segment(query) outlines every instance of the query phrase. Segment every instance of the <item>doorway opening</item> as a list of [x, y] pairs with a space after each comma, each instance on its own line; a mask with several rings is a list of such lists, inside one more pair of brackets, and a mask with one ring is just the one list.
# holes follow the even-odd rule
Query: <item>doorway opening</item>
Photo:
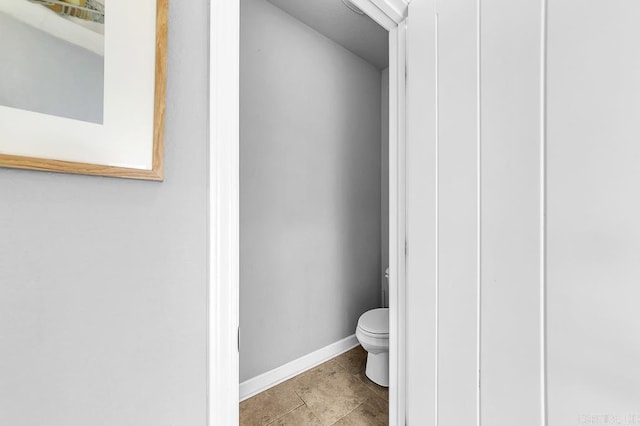
[[[209, 303], [210, 322], [209, 327], [209, 424], [238, 424], [239, 362], [238, 348], [242, 346], [242, 334], [239, 329], [240, 219], [242, 212], [239, 206], [240, 191], [239, 130], [239, 58], [238, 6], [213, 2], [211, 11], [212, 51], [212, 69], [224, 69], [211, 79], [211, 247], [211, 279]], [[404, 182], [405, 158], [404, 154], [405, 28], [404, 16], [406, 7], [403, 1], [379, 0], [353, 0], [352, 4], [388, 31], [389, 49], [389, 148], [388, 152], [389, 178], [389, 290], [388, 294], [389, 320], [389, 424], [404, 424], [404, 289], [405, 285]], [[274, 101], [268, 107], [279, 108], [283, 106]], [[282, 63], [282, 71], [287, 72], [287, 63]], [[269, 274], [269, 269], [260, 273]]]

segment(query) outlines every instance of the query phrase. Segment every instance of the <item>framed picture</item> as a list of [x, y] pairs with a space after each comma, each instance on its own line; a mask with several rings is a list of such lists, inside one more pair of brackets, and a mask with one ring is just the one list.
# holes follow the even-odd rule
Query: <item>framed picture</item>
[[153, 180], [163, 180], [163, 148], [168, 0], [0, 0], [0, 167], [6, 167]]

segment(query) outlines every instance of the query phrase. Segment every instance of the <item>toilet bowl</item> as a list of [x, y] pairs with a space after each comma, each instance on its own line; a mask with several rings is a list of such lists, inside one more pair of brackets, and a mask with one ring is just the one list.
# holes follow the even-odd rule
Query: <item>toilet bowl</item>
[[370, 310], [361, 315], [358, 321], [356, 336], [362, 347], [368, 352], [365, 373], [367, 377], [375, 383], [381, 386], [389, 387], [389, 308], [379, 308]]

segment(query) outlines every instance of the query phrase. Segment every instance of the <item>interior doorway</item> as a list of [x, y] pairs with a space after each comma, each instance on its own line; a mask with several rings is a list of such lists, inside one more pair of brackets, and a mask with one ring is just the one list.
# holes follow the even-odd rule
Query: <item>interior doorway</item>
[[[211, 12], [211, 69], [222, 70], [211, 77], [211, 256], [209, 312], [209, 421], [210, 425], [238, 423], [239, 369], [238, 345], [239, 303], [239, 116], [239, 69], [238, 65], [239, 45], [239, 6], [233, 2], [213, 2]], [[404, 380], [405, 240], [405, 50], [406, 3], [402, 0], [353, 0], [352, 3], [389, 32], [389, 305], [390, 339], [389, 416], [391, 426], [404, 424]]]

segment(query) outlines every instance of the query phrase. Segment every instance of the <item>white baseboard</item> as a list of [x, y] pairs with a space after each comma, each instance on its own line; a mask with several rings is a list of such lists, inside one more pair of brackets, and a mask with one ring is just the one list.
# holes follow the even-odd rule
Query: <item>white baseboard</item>
[[289, 379], [322, 363], [343, 353], [357, 346], [359, 342], [354, 334], [295, 360], [255, 377], [240, 383], [240, 402]]

